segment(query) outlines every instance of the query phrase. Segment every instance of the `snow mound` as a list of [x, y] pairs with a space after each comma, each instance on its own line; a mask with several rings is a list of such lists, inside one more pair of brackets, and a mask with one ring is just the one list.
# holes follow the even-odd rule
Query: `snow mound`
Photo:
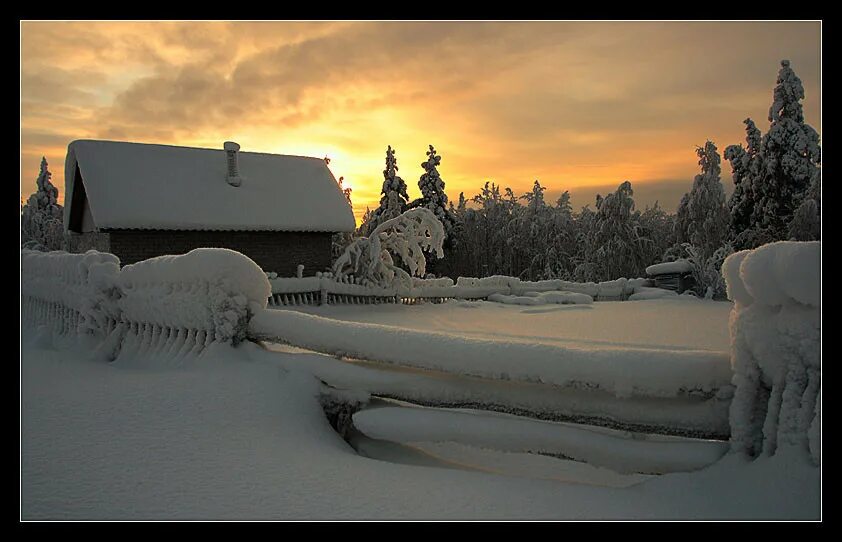
[[675, 273], [686, 273], [692, 271], [692, 266], [688, 260], [684, 259], [679, 259], [672, 262], [666, 262], [652, 265], [646, 268], [647, 275], [652, 276]]
[[735, 394], [731, 407], [732, 449], [751, 455], [773, 455], [784, 446], [810, 453], [815, 462], [819, 463], [821, 365], [820, 242], [778, 242], [732, 255], [722, 264], [729, 295], [736, 302], [730, 318]]

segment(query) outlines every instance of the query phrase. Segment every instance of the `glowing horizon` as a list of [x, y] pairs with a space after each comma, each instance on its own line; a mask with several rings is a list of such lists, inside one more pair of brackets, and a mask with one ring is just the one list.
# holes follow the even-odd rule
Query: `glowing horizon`
[[[780, 60], [787, 58], [805, 85], [805, 120], [820, 132], [821, 23], [349, 23], [82, 23], [22, 22], [21, 27], [21, 198], [34, 191], [41, 156], [46, 156], [62, 198], [66, 146], [74, 139], [107, 139], [217, 148], [226, 140], [235, 140], [247, 151], [331, 157], [329, 168], [351, 188], [357, 222], [367, 208], [378, 206], [386, 146], [392, 145], [411, 197], [420, 196], [417, 183], [429, 143], [442, 155], [440, 170], [450, 199], [477, 194], [485, 180], [511, 187], [518, 195], [528, 191], [536, 178], [546, 187], [549, 202], [570, 189], [576, 209], [627, 179], [632, 181], [640, 209], [657, 199], [671, 212], [697, 172], [696, 146], [711, 138], [722, 152], [727, 145], [744, 142], [743, 118], [752, 117], [763, 131]], [[730, 167], [724, 163], [722, 180], [730, 193]]]

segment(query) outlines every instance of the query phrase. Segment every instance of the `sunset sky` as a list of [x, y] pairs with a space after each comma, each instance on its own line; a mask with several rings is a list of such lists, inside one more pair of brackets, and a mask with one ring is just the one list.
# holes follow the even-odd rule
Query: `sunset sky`
[[[249, 23], [187, 22], [22, 22], [21, 27], [21, 197], [33, 193], [41, 156], [46, 156], [56, 185], [64, 196], [63, 168], [67, 145], [74, 139], [88, 138], [220, 148], [225, 140], [238, 141], [243, 150], [331, 157], [330, 169], [352, 187], [356, 217], [378, 204], [386, 146], [392, 145], [412, 198], [419, 195], [417, 183], [428, 144], [433, 143], [442, 157], [440, 171], [450, 198], [475, 195], [486, 179], [523, 193], [539, 178], [552, 201], [567, 188], [577, 209], [627, 179], [632, 181], [638, 208], [657, 200], [672, 212], [697, 170], [696, 146], [711, 138], [720, 149], [744, 141], [743, 118], [752, 117], [764, 133], [780, 60], [787, 58], [805, 85], [805, 119], [820, 133], [820, 23], [664, 23], [540, 22], [484, 23], [460, 22], [263, 22]], [[731, 192], [730, 167], [725, 163], [723, 181]]]

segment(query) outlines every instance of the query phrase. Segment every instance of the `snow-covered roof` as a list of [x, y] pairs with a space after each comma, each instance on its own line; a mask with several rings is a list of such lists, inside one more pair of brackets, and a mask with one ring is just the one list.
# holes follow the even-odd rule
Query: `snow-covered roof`
[[672, 262], [666, 262], [652, 265], [646, 268], [647, 275], [652, 276], [665, 274], [686, 273], [691, 271], [692, 267], [689, 261], [685, 259], [679, 259]]
[[[319, 158], [248, 152], [238, 152], [239, 174], [244, 179], [241, 186], [233, 186], [227, 182], [227, 163], [224, 148], [210, 149], [110, 141], [78, 140], [69, 144], [65, 167], [66, 190], [65, 227], [80, 223], [86, 198], [95, 227], [100, 230], [117, 229], [310, 231], [336, 232], [354, 230], [355, 223], [351, 208], [324, 160]], [[84, 185], [78, 189], [77, 165]]]

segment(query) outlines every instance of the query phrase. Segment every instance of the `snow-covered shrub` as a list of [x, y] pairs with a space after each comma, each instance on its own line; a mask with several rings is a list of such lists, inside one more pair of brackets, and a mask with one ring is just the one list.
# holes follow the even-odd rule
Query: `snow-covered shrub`
[[[411, 276], [423, 277], [426, 272], [426, 262], [424, 251], [434, 252], [439, 258], [443, 257], [442, 244], [444, 240], [444, 230], [441, 223], [432, 212], [425, 208], [418, 208], [407, 211], [396, 217], [381, 223], [372, 231], [370, 236], [356, 239], [334, 263], [333, 272], [337, 278], [352, 276], [362, 279], [363, 285], [386, 287], [399, 285], [409, 289], [412, 285]], [[409, 272], [398, 266], [391, 255], [399, 256], [399, 261], [408, 267]]]
[[119, 281], [121, 296], [118, 302], [124, 321], [168, 328], [202, 331], [216, 341], [237, 343], [245, 338], [249, 319], [255, 312], [265, 309], [272, 290], [266, 275], [250, 258], [232, 250], [217, 248], [199, 248], [182, 255], [157, 257], [126, 266], [120, 274]]
[[735, 391], [730, 414], [732, 450], [755, 456], [760, 454], [771, 455], [783, 447], [796, 448], [809, 453], [817, 464], [820, 460], [819, 452], [820, 440], [821, 331], [820, 242], [776, 242], [754, 250], [737, 252], [725, 260], [722, 270], [727, 282], [728, 297], [735, 303], [730, 322]]

